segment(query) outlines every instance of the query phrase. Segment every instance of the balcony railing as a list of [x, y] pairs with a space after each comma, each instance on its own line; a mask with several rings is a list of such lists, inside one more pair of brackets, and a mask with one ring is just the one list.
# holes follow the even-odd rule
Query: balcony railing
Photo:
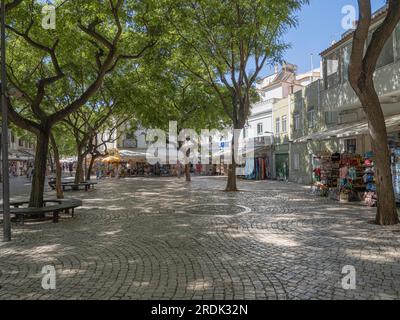
[[[343, 83], [339, 84], [332, 88], [321, 91], [321, 105], [324, 110], [332, 110], [349, 109], [355, 107], [361, 106], [361, 105], [356, 95], [350, 85], [348, 81], [344, 81]], [[400, 87], [400, 59], [395, 62], [387, 65], [376, 70], [374, 78], [375, 87], [379, 97], [388, 96], [393, 97], [393, 99], [397, 98]]]

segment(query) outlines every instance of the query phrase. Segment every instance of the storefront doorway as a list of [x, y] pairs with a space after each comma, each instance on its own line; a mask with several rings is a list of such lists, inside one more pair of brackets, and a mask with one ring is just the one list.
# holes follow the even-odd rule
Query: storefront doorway
[[275, 155], [276, 169], [276, 174], [277, 180], [288, 180], [289, 176], [289, 154], [277, 154]]

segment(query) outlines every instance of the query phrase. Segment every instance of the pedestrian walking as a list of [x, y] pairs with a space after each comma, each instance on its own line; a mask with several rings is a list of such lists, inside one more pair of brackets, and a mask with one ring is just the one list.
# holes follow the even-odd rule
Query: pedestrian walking
[[73, 162], [69, 163], [69, 168], [70, 176], [74, 175], [73, 174], [73, 163], [71, 163]]
[[27, 170], [27, 172], [26, 176], [28, 180], [31, 180], [33, 169], [30, 165]]
[[99, 180], [101, 179], [101, 169], [99, 164], [97, 164], [96, 167], [96, 179]]

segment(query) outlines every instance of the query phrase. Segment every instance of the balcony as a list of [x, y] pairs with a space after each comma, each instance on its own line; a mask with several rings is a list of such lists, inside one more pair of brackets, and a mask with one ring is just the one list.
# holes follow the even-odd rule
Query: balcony
[[269, 113], [272, 112], [273, 104], [279, 99], [277, 99], [273, 98], [275, 99], [270, 99], [265, 101], [261, 101], [252, 105], [251, 110], [251, 116], [254, 116], [265, 113]]
[[[378, 69], [375, 73], [374, 82], [375, 80], [375, 87], [380, 98], [382, 104], [388, 104], [398, 102], [400, 98], [400, 60], [394, 62]], [[321, 105], [324, 110], [335, 110], [337, 111], [351, 109], [362, 106], [361, 105], [355, 93], [351, 87], [349, 82], [347, 80], [346, 82], [337, 86], [336, 87], [321, 91]]]

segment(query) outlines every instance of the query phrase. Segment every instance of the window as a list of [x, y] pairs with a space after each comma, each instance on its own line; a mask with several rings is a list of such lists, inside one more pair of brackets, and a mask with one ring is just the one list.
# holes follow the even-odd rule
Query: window
[[286, 116], [282, 116], [282, 132], [285, 133], [287, 132], [287, 116], [285, 115]]
[[340, 51], [337, 51], [326, 57], [324, 61], [324, 72], [326, 76], [325, 87], [327, 89], [335, 87], [339, 84], [339, 55]]
[[378, 60], [376, 68], [379, 68], [387, 65], [393, 62], [394, 62], [393, 40], [393, 35], [391, 35], [387, 41], [384, 47]]
[[315, 125], [315, 111], [313, 107], [311, 107], [307, 113], [307, 118], [308, 126], [309, 128], [313, 128]]
[[355, 139], [349, 139], [345, 140], [345, 151], [349, 153], [355, 154], [357, 149], [357, 140]]
[[19, 146], [22, 147], [23, 147], [24, 143], [25, 142], [21, 139], [19, 139]]
[[[393, 33], [387, 41], [381, 53], [377, 62], [376, 69], [387, 65], [393, 62], [394, 62], [393, 38]], [[370, 44], [372, 37], [373, 32], [377, 30], [375, 29], [370, 32], [368, 36], [368, 45]]]
[[136, 139], [124, 139], [122, 143], [122, 147], [125, 148], [137, 148], [137, 143]]
[[300, 114], [296, 113], [295, 115], [294, 113], [294, 130], [297, 131], [301, 129], [300, 122]]
[[257, 135], [262, 135], [263, 133], [263, 125], [264, 124], [260, 123], [258, 124], [257, 125]]
[[11, 131], [11, 143], [14, 143], [15, 141], [15, 137], [13, 133]]
[[275, 126], [276, 130], [276, 135], [279, 135], [280, 133], [280, 118], [276, 118], [276, 122]]
[[246, 139], [247, 137], [247, 128], [243, 128], [243, 138]]
[[300, 155], [298, 154], [294, 154], [293, 159], [293, 169], [295, 170], [299, 170], [300, 168]]
[[348, 79], [348, 69], [350, 61], [351, 53], [352, 46], [349, 44], [342, 49], [342, 81], [343, 83], [347, 81]]
[[137, 148], [137, 144], [136, 133], [133, 131], [127, 131], [125, 135], [125, 139], [123, 139], [122, 143], [122, 147], [125, 148]]
[[325, 114], [325, 123], [329, 125], [330, 124], [337, 124], [338, 118], [338, 113], [333, 111], [326, 111]]

